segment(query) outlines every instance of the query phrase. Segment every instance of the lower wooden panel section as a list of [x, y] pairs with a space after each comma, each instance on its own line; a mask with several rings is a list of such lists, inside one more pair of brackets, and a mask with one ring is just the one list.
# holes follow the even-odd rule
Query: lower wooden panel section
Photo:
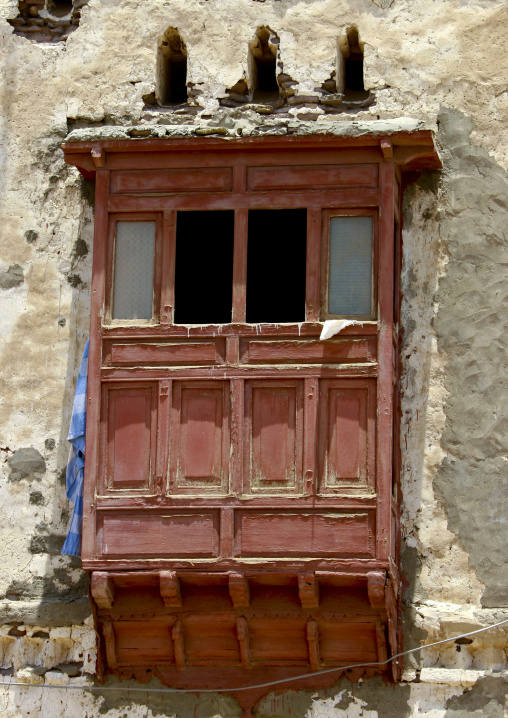
[[374, 551], [374, 517], [370, 512], [354, 513], [303, 511], [296, 513], [288, 511], [246, 511], [238, 510], [235, 519], [235, 557], [252, 557], [299, 556], [303, 557], [354, 556], [371, 557]]
[[144, 516], [130, 514], [101, 516], [98, 521], [98, 551], [106, 557], [147, 557], [151, 555], [161, 557], [217, 557], [219, 548], [219, 511], [155, 514]]

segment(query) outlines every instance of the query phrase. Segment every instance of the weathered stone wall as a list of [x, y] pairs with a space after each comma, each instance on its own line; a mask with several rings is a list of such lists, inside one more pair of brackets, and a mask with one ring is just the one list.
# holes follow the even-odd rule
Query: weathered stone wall
[[[508, 227], [508, 55], [505, 50], [508, 10], [505, 0], [362, 0], [352, 3], [342, 0], [92, 0], [80, 6], [71, 34], [52, 33], [44, 8], [31, 14], [15, 0], [0, 0], [0, 134], [0, 513], [0, 652], [2, 681], [25, 681], [30, 687], [0, 686], [1, 716], [180, 716], [241, 716], [235, 698], [107, 691], [92, 694], [79, 688], [95, 672], [95, 643], [87, 596], [87, 581], [76, 560], [59, 555], [70, 516], [62, 478], [68, 451], [66, 437], [76, 375], [88, 329], [93, 223], [93, 188], [64, 163], [59, 145], [67, 135], [126, 137], [213, 133], [230, 134], [348, 131], [355, 122], [415, 119], [436, 130], [445, 170], [415, 177], [405, 190], [404, 212], [402, 429], [404, 636], [406, 649], [508, 618], [508, 464], [507, 297]], [[450, 643], [408, 657], [403, 682], [395, 687], [371, 680], [353, 687], [345, 679], [327, 693], [287, 693], [262, 700], [257, 716], [392, 718], [424, 715], [448, 718], [506, 715], [508, 630], [497, 629], [460, 644]], [[242, 79], [249, 85], [248, 46], [261, 25], [278, 37], [278, 70], [286, 75], [287, 103], [266, 114], [248, 102], [227, 102]], [[323, 89], [337, 65], [337, 43], [352, 25], [357, 26], [365, 54], [365, 83], [373, 101], [365, 107], [323, 104]], [[157, 42], [169, 26], [177, 28], [188, 50], [189, 103], [175, 110], [150, 106], [155, 87]], [[47, 18], [44, 23], [8, 23], [20, 17]], [[42, 32], [19, 34], [21, 26], [47, 28]]]

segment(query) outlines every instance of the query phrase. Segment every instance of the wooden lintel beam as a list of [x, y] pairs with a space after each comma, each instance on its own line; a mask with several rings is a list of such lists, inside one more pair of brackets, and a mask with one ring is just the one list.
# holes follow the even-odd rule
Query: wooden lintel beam
[[241, 661], [243, 668], [250, 670], [252, 666], [250, 654], [250, 642], [248, 625], [247, 620], [243, 617], [239, 617], [237, 620], [237, 634], [240, 650]]
[[309, 658], [310, 665], [312, 670], [319, 670], [320, 666], [320, 655], [319, 642], [318, 625], [316, 621], [312, 620], [306, 624], [306, 634], [308, 646]]
[[91, 593], [94, 600], [98, 607], [102, 609], [107, 609], [112, 607], [114, 602], [115, 592], [114, 584], [112, 578], [105, 572], [93, 572], [91, 578]]
[[385, 160], [392, 159], [393, 157], [393, 148], [391, 138], [387, 137], [380, 140], [380, 146]]
[[367, 573], [368, 593], [370, 603], [373, 608], [386, 608], [385, 601], [386, 571], [372, 571]]
[[91, 150], [92, 159], [96, 168], [104, 168], [106, 159], [106, 154], [103, 148], [99, 146], [94, 146]]
[[243, 573], [235, 573], [231, 572], [228, 577], [229, 579], [229, 592], [234, 607], [237, 608], [248, 607], [250, 604], [250, 590], [248, 581]]
[[319, 607], [319, 585], [314, 573], [307, 574], [298, 574], [298, 583], [299, 597], [303, 608], [306, 609], [315, 608]]
[[159, 575], [160, 587], [160, 594], [166, 607], [182, 607], [182, 602], [180, 588], [180, 584], [175, 571], [161, 571]]
[[106, 652], [106, 657], [109, 668], [113, 670], [117, 668], [116, 643], [112, 622], [110, 621], [103, 621], [102, 626]]
[[174, 647], [175, 662], [177, 669], [181, 670], [185, 668], [185, 659], [184, 640], [182, 626], [181, 621], [177, 620], [174, 625], [172, 631], [172, 636]]

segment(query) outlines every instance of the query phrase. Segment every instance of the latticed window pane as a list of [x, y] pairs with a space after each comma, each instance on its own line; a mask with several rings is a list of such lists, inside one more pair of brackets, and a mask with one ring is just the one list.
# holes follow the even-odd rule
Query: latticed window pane
[[152, 319], [155, 237], [155, 221], [140, 221], [136, 222], [120, 221], [116, 224], [113, 306], [112, 319]]
[[372, 217], [364, 216], [355, 217], [334, 217], [330, 219], [328, 306], [328, 313], [332, 315], [351, 316], [370, 316], [372, 312], [373, 237], [373, 226]]

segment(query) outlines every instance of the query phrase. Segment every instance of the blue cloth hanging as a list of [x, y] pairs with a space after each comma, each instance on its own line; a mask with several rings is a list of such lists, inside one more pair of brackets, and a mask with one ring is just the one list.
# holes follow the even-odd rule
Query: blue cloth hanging
[[78, 376], [68, 437], [71, 446], [66, 471], [66, 493], [69, 500], [73, 502], [74, 506], [70, 527], [64, 544], [61, 553], [69, 555], [81, 556], [82, 519], [83, 515], [83, 496], [85, 448], [86, 414], [86, 402], [89, 346], [89, 340], [87, 340]]

